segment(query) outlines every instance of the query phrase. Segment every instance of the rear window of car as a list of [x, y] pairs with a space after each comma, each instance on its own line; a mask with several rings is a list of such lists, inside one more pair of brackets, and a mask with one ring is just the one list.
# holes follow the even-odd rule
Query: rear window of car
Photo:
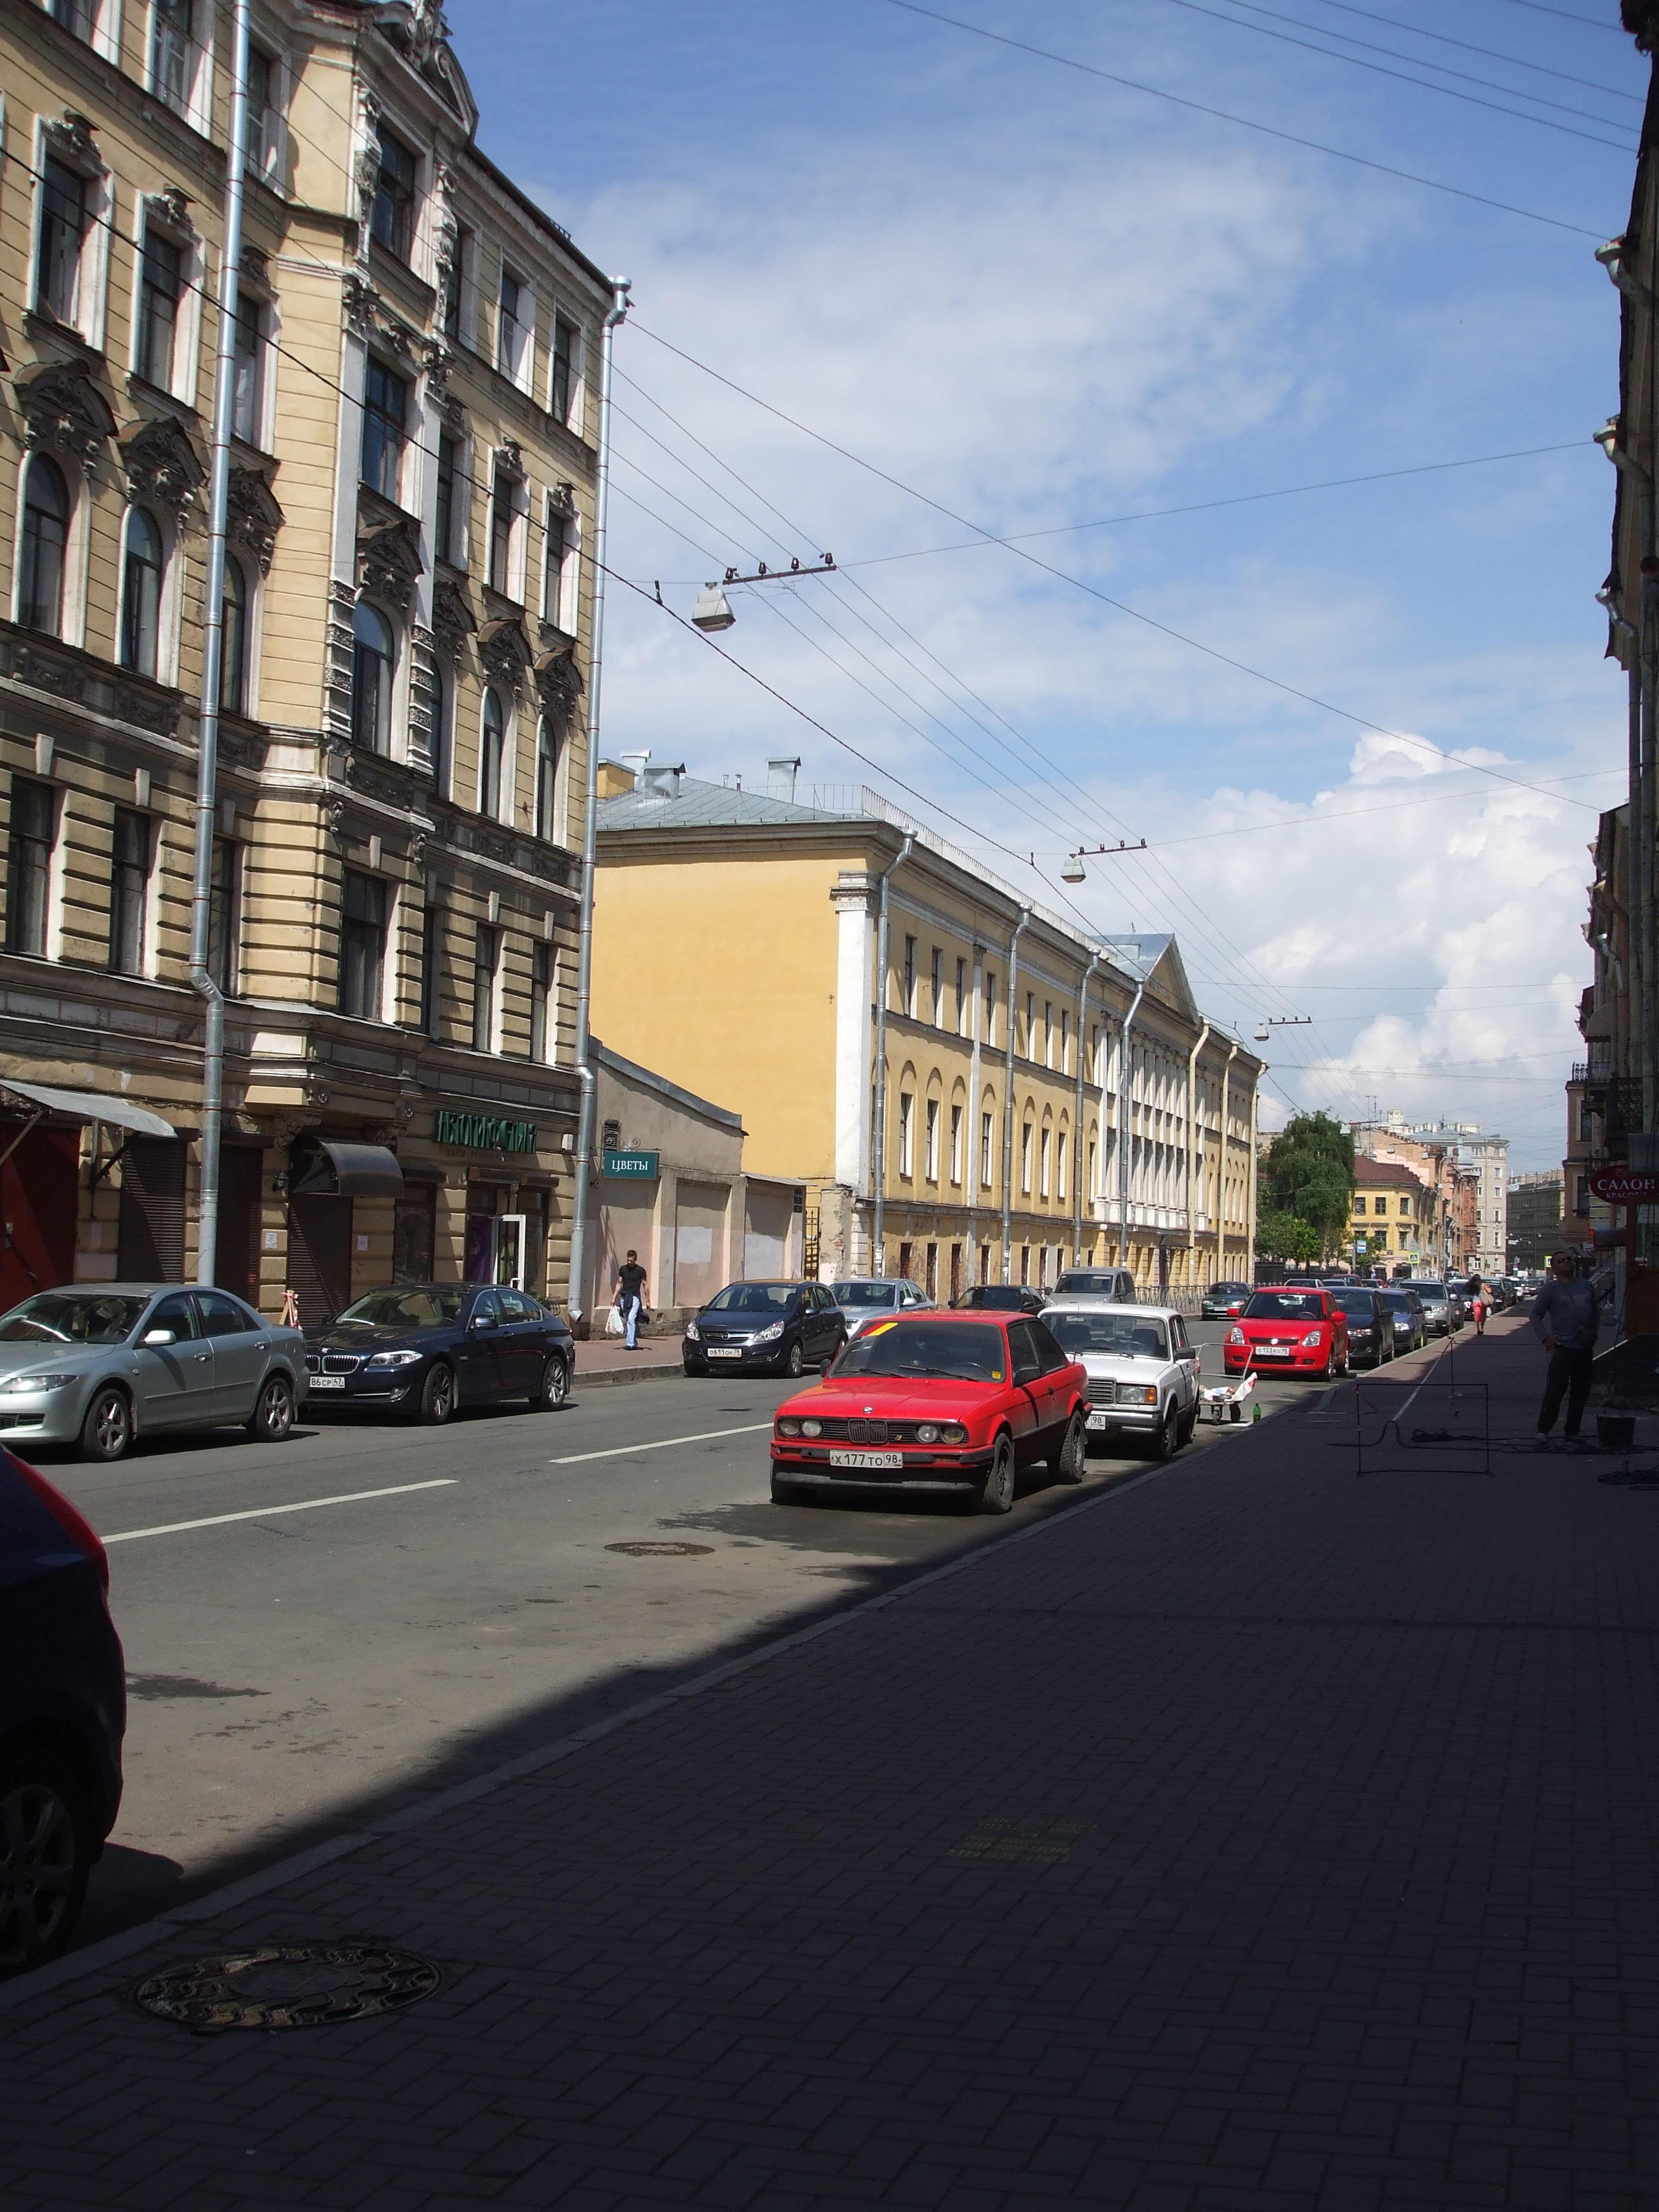
[[1061, 1275], [1057, 1286], [1058, 1294], [1094, 1294], [1114, 1295], [1122, 1279], [1115, 1272], [1071, 1271]]
[[1326, 1317], [1325, 1294], [1315, 1291], [1263, 1291], [1253, 1294], [1244, 1310], [1243, 1318], [1267, 1320], [1293, 1319], [1322, 1319]]
[[760, 1313], [785, 1312], [789, 1309], [796, 1295], [793, 1284], [767, 1283], [728, 1285], [710, 1301], [709, 1310], [725, 1312], [738, 1311]]
[[1140, 1320], [1121, 1313], [1065, 1313], [1051, 1310], [1044, 1315], [1045, 1324], [1066, 1352], [1078, 1359], [1091, 1354], [1148, 1357], [1164, 1360], [1169, 1358], [1167, 1330], [1162, 1321]]
[[437, 1288], [387, 1289], [369, 1292], [346, 1308], [337, 1317], [337, 1321], [405, 1328], [433, 1326], [455, 1322], [460, 1314], [465, 1295], [459, 1289]]
[[949, 1320], [915, 1317], [870, 1325], [843, 1351], [833, 1370], [839, 1376], [917, 1376], [998, 1383], [1006, 1378], [1006, 1352], [1001, 1328]]
[[1346, 1315], [1370, 1317], [1374, 1315], [1374, 1300], [1376, 1294], [1370, 1292], [1346, 1292], [1337, 1297], [1335, 1302]]
[[864, 1307], [877, 1308], [891, 1306], [895, 1302], [896, 1286], [892, 1282], [871, 1281], [867, 1282], [847, 1282], [836, 1285], [832, 1293], [835, 1302], [844, 1310]]

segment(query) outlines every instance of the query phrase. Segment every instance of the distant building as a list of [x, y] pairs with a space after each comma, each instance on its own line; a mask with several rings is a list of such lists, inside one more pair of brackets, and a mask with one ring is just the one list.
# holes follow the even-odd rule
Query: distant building
[[1561, 1170], [1552, 1170], [1511, 1177], [1509, 1188], [1510, 1237], [1513, 1267], [1516, 1271], [1543, 1268], [1562, 1241], [1564, 1182]]
[[1424, 1239], [1425, 1251], [1449, 1276], [1478, 1269], [1484, 1274], [1501, 1274], [1508, 1268], [1508, 1138], [1482, 1130], [1477, 1123], [1443, 1121], [1411, 1123], [1395, 1109], [1377, 1122], [1352, 1124], [1356, 1152], [1382, 1161], [1399, 1159], [1437, 1193], [1436, 1230]]
[[1351, 1242], [1356, 1267], [1384, 1273], [1418, 1273], [1427, 1261], [1437, 1258], [1431, 1245], [1425, 1252], [1425, 1238], [1432, 1238], [1436, 1213], [1435, 1194], [1412, 1166], [1397, 1160], [1376, 1160], [1358, 1153], [1355, 1161], [1356, 1187], [1352, 1206]]

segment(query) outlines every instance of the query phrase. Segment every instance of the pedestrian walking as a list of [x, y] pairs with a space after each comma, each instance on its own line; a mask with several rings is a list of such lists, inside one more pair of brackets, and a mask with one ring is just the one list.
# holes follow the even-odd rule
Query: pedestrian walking
[[1576, 1443], [1593, 1377], [1595, 1347], [1601, 1321], [1600, 1301], [1591, 1282], [1577, 1278], [1572, 1255], [1560, 1252], [1552, 1261], [1552, 1279], [1544, 1285], [1532, 1309], [1531, 1325], [1550, 1358], [1539, 1415], [1535, 1449], [1548, 1449], [1554, 1424], [1565, 1396], [1566, 1406], [1564, 1440]]
[[1477, 1273], [1469, 1279], [1467, 1293], [1478, 1337], [1483, 1335], [1488, 1308], [1481, 1279]]
[[637, 1326], [646, 1317], [645, 1292], [647, 1279], [646, 1271], [638, 1263], [636, 1252], [631, 1249], [627, 1252], [624, 1263], [618, 1268], [615, 1303], [624, 1323], [625, 1349], [631, 1351], [637, 1349]]

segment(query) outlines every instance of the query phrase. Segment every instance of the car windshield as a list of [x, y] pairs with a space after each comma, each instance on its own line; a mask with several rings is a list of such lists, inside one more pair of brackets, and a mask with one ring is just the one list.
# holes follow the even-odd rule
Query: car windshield
[[119, 1344], [129, 1336], [150, 1300], [145, 1297], [54, 1291], [33, 1297], [0, 1321], [0, 1341], [102, 1345]]
[[337, 1317], [337, 1323], [362, 1323], [381, 1327], [415, 1328], [436, 1326], [458, 1321], [462, 1310], [465, 1294], [460, 1289], [423, 1286], [399, 1288], [393, 1286], [366, 1294], [349, 1306]]
[[1021, 1287], [1005, 1285], [980, 1286], [973, 1294], [975, 1304], [985, 1309], [1022, 1310], [1031, 1294]]
[[1273, 1291], [1255, 1292], [1244, 1310], [1243, 1318], [1267, 1320], [1293, 1319], [1322, 1319], [1325, 1317], [1323, 1296], [1320, 1293]]
[[837, 1304], [843, 1309], [889, 1307], [895, 1304], [897, 1293], [894, 1283], [883, 1281], [848, 1281], [836, 1285], [834, 1293]]
[[1060, 1294], [1112, 1294], [1116, 1289], [1119, 1279], [1114, 1273], [1078, 1271], [1066, 1273], [1060, 1277], [1057, 1288]]
[[1346, 1315], [1369, 1317], [1374, 1315], [1373, 1293], [1348, 1292], [1337, 1297], [1336, 1303]]
[[1043, 1316], [1046, 1325], [1066, 1351], [1079, 1359], [1092, 1354], [1141, 1357], [1165, 1360], [1169, 1358], [1166, 1324], [1118, 1313], [1068, 1313], [1049, 1310]]
[[1006, 1347], [1001, 1328], [945, 1319], [923, 1321], [920, 1318], [871, 1325], [846, 1348], [833, 1370], [836, 1376], [938, 1377], [980, 1382], [1000, 1382], [1006, 1378]]
[[1444, 1286], [1437, 1284], [1414, 1284], [1411, 1286], [1420, 1300], [1425, 1302], [1444, 1301], [1447, 1296]]
[[787, 1311], [796, 1294], [793, 1285], [774, 1283], [740, 1283], [726, 1286], [709, 1302], [708, 1310], [725, 1312], [781, 1313]]

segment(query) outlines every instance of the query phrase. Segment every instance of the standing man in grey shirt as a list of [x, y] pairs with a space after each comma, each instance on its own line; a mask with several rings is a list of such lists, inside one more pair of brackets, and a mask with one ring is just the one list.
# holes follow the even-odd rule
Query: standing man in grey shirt
[[1567, 1410], [1563, 1437], [1570, 1443], [1577, 1440], [1592, 1379], [1595, 1349], [1601, 1318], [1598, 1297], [1590, 1281], [1577, 1279], [1571, 1255], [1559, 1252], [1552, 1261], [1553, 1277], [1540, 1291], [1531, 1313], [1531, 1325], [1550, 1357], [1538, 1420], [1536, 1449], [1548, 1449], [1553, 1429], [1565, 1395]]

